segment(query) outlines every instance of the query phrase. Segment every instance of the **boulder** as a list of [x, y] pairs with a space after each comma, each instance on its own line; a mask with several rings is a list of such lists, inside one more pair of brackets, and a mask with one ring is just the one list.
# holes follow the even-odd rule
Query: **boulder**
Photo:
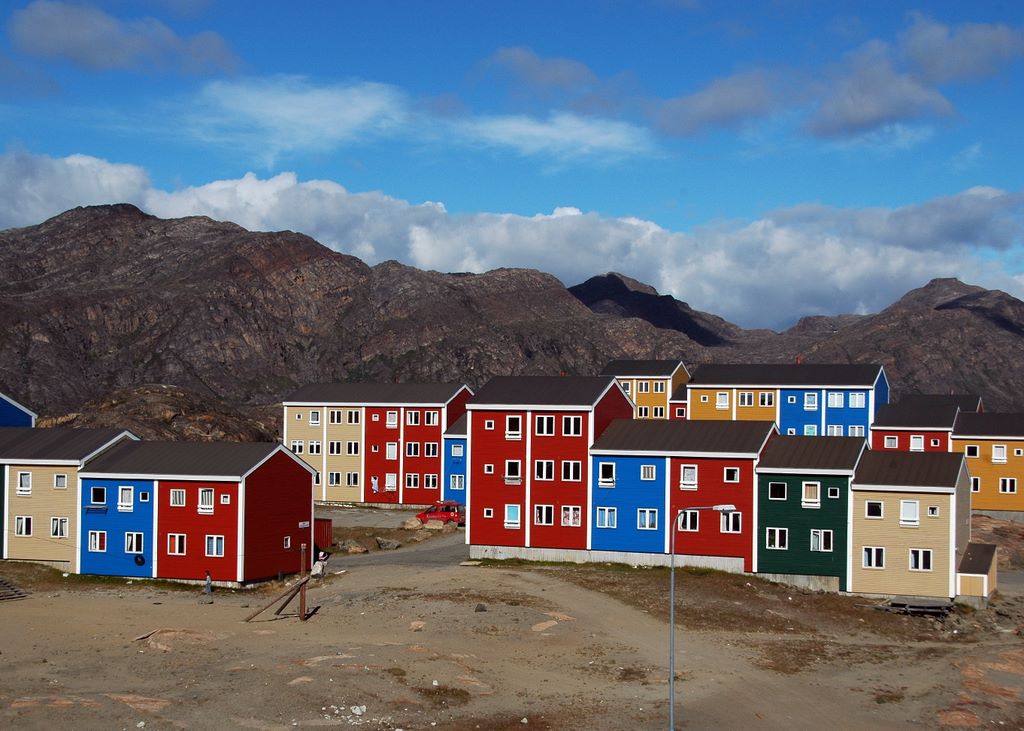
[[339, 549], [342, 552], [350, 554], [359, 554], [366, 553], [367, 549], [354, 540], [349, 539], [340, 544]]
[[401, 543], [397, 540], [380, 537], [376, 537], [376, 541], [380, 550], [394, 550], [401, 547]]
[[445, 526], [444, 522], [438, 520], [432, 519], [428, 520], [424, 526], [428, 530], [443, 530]]
[[422, 527], [423, 523], [419, 519], [415, 517], [411, 517], [403, 522], [402, 528], [406, 530], [418, 530]]
[[453, 533], [458, 530], [458, 526], [456, 522], [451, 521], [446, 523], [442, 527], [442, 533]]

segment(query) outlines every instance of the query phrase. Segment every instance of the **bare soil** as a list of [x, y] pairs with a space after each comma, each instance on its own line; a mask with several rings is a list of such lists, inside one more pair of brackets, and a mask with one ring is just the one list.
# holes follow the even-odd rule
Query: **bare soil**
[[971, 523], [971, 534], [973, 542], [992, 543], [998, 546], [997, 560], [999, 569], [1024, 570], [1024, 523], [997, 519], [982, 515], [973, 515]]

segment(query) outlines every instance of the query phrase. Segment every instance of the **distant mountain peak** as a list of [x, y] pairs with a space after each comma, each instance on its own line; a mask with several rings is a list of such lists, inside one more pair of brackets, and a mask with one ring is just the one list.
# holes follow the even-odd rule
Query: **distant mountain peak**
[[984, 288], [966, 284], [955, 278], [935, 278], [923, 286], [908, 292], [887, 309], [899, 308], [928, 309], [933, 309], [965, 295], [976, 294], [987, 291]]

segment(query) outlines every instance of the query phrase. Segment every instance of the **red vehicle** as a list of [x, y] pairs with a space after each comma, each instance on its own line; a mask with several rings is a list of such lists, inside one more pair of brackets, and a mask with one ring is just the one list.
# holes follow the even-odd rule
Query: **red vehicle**
[[439, 520], [444, 523], [455, 522], [460, 526], [465, 525], [465, 506], [455, 501], [448, 500], [446, 501], [438, 501], [427, 509], [416, 516], [423, 524], [430, 520]]

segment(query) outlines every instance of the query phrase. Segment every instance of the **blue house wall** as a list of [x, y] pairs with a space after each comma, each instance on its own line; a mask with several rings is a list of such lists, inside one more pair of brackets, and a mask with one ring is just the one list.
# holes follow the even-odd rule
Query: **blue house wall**
[[[82, 478], [80, 573], [87, 574], [138, 577], [152, 577], [155, 544], [154, 507], [156, 498], [153, 481], [141, 480]], [[136, 552], [127, 553], [125, 535], [129, 532], [143, 533], [143, 564], [136, 563]], [[102, 552], [90, 551], [89, 531], [106, 531], [106, 550]], [[118, 509], [119, 490], [120, 486], [130, 486], [134, 489], [131, 510]], [[93, 487], [105, 487], [105, 500], [101, 503], [92, 503]]]
[[0, 427], [30, 427], [34, 426], [34, 415], [25, 409], [13, 403], [6, 398], [0, 395]]
[[[873, 389], [868, 387], [846, 388], [780, 389], [779, 429], [781, 434], [810, 435], [807, 427], [813, 427], [813, 434], [820, 436], [829, 435], [829, 427], [841, 427], [841, 432], [835, 436], [868, 436], [877, 408], [889, 402], [889, 387], [883, 371], [879, 376]], [[850, 397], [854, 394], [864, 394], [864, 407], [850, 407]], [[805, 408], [805, 397], [809, 392], [817, 395], [817, 406], [813, 409]], [[842, 394], [842, 406], [829, 406], [829, 394]], [[850, 427], [861, 427], [861, 433], [856, 435]]]
[[[442, 499], [456, 501], [461, 504], [466, 504], [466, 463], [467, 439], [463, 437], [444, 437], [444, 453]], [[461, 483], [463, 487], [459, 489], [452, 489], [452, 475], [461, 476]], [[461, 457], [452, 453], [459, 450], [452, 449], [457, 445], [461, 445]]]
[[[825, 391], [821, 389], [780, 389], [779, 428], [781, 434], [807, 435], [806, 427], [814, 425], [815, 429], [815, 436], [823, 433], [821, 423], [824, 404]], [[805, 396], [809, 393], [817, 394], [817, 404], [816, 408], [809, 410], [805, 408]]]
[[[592, 457], [591, 478], [593, 482], [590, 519], [592, 527], [591, 549], [596, 550], [640, 552], [661, 554], [665, 552], [666, 518], [665, 512], [667, 460], [663, 457], [597, 455]], [[599, 465], [602, 461], [615, 463], [615, 487], [604, 487], [598, 485]], [[638, 512], [640, 508], [657, 510], [657, 530], [638, 529]], [[616, 508], [616, 528], [598, 528], [597, 516], [599, 508]], [[642, 465], [654, 465], [654, 480], [641, 480], [641, 469]]]

